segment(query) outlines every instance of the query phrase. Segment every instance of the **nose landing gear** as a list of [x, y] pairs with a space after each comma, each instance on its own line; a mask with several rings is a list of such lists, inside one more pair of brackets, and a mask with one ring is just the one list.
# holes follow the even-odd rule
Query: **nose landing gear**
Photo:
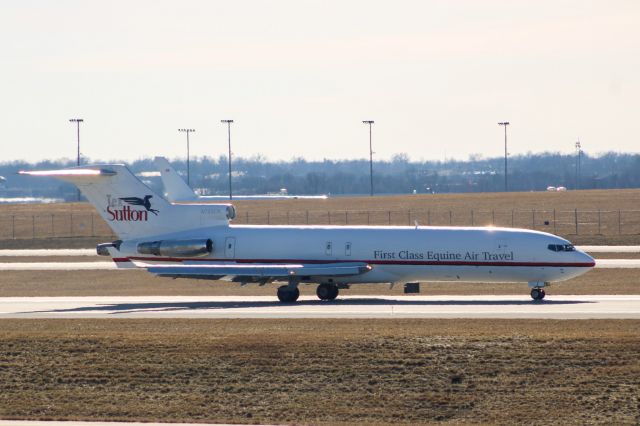
[[530, 293], [533, 300], [543, 300], [546, 294], [544, 289], [540, 288], [533, 288]]
[[531, 296], [534, 301], [539, 301], [545, 298], [545, 292], [544, 288], [550, 286], [551, 284], [550, 282], [536, 281], [532, 281], [528, 283], [529, 288], [531, 288]]

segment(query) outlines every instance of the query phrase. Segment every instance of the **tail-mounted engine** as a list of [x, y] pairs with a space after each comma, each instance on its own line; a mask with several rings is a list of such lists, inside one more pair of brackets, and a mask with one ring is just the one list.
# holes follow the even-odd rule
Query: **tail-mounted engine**
[[211, 239], [194, 239], [192, 240], [165, 240], [145, 242], [138, 243], [137, 248], [137, 252], [141, 254], [168, 257], [205, 257], [213, 251], [213, 243]]
[[122, 240], [117, 240], [110, 243], [102, 243], [97, 245], [96, 247], [96, 251], [98, 255], [103, 256], [110, 256], [109, 250], [108, 249], [112, 247], [116, 249], [116, 250], [120, 250], [120, 247], [123, 242]]

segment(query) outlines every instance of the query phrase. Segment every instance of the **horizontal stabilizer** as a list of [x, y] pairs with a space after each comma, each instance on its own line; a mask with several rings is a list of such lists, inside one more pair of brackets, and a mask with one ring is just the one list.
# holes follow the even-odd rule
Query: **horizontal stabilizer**
[[25, 175], [43, 177], [55, 177], [72, 182], [76, 181], [89, 180], [99, 177], [113, 176], [116, 175], [115, 171], [106, 169], [84, 168], [68, 168], [70, 169], [49, 170], [27, 171], [19, 171], [18, 174]]
[[232, 277], [236, 279], [244, 277], [254, 280], [256, 278], [284, 278], [298, 276], [311, 276], [334, 277], [359, 275], [367, 272], [372, 269], [367, 263], [352, 263], [308, 264], [219, 264], [197, 265], [165, 265], [148, 267], [148, 271], [162, 277], [187, 278], [210, 278]]

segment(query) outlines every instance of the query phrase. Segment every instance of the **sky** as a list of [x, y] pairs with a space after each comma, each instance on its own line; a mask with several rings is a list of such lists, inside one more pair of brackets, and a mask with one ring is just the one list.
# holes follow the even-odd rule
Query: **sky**
[[233, 119], [231, 134], [233, 155], [281, 160], [301, 157], [311, 160], [369, 158], [369, 131], [361, 120], [376, 120], [372, 130], [374, 159], [388, 159], [401, 152], [413, 160], [466, 159], [473, 155], [491, 157], [504, 155], [504, 132], [497, 122], [508, 121], [509, 155], [548, 151], [572, 153], [577, 139], [589, 155], [609, 151], [640, 152], [640, 1], [540, 0], [535, 1], [469, 0], [417, 1], [281, 0], [245, 1], [81, 0], [1, 0], [0, 5], [0, 113], [2, 128], [0, 161], [76, 158], [76, 130], [69, 118], [81, 117], [81, 154], [93, 160], [131, 160], [158, 155], [186, 158], [186, 138], [177, 128], [194, 128], [190, 138], [191, 156], [226, 156], [228, 131], [220, 119]]

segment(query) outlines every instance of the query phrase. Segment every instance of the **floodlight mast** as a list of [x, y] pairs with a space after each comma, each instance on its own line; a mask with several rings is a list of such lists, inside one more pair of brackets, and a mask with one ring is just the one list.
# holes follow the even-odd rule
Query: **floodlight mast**
[[369, 137], [370, 159], [370, 196], [374, 196], [373, 181], [372, 157], [373, 154], [372, 147], [372, 124], [374, 124], [374, 120], [363, 120], [362, 123], [364, 124], [368, 124], [369, 128]]
[[185, 128], [181, 128], [177, 131], [186, 133], [187, 149], [187, 183], [190, 187], [190, 156], [189, 139], [189, 135], [191, 132], [195, 132], [195, 129]]
[[575, 143], [576, 153], [576, 164], [575, 173], [576, 177], [575, 178], [576, 184], [575, 188], [576, 190], [580, 189], [580, 185], [581, 159], [581, 143], [579, 140]]
[[[80, 125], [84, 120], [81, 118], [73, 118], [68, 120], [70, 121], [68, 122], [76, 123], [77, 131], [77, 166], [80, 166], [80, 160], [81, 156], [80, 151]], [[81, 194], [79, 189], [78, 188], [77, 195], [77, 201], [80, 201], [81, 197]]]
[[222, 122], [220, 123], [226, 123], [228, 128], [228, 169], [229, 191], [229, 199], [232, 200], [232, 183], [231, 150], [231, 140], [230, 125], [235, 121], [231, 119], [224, 119], [220, 121]]
[[507, 159], [508, 155], [507, 146], [507, 127], [510, 123], [506, 121], [504, 122], [499, 122], [498, 125], [503, 126], [504, 126], [504, 191], [507, 192], [508, 190], [508, 176]]

